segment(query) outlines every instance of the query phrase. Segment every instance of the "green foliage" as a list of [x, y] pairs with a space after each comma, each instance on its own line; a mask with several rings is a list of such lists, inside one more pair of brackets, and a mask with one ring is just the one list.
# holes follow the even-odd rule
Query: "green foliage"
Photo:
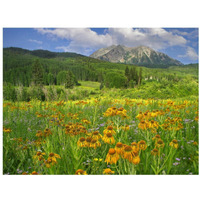
[[76, 82], [74, 74], [70, 71], [69, 70], [66, 74], [66, 77], [65, 88], [73, 88]]
[[124, 75], [114, 72], [110, 72], [106, 74], [105, 81], [105, 85], [109, 88], [124, 88], [126, 85], [127, 79]]
[[40, 100], [44, 101], [45, 99], [45, 95], [41, 87], [36, 85], [32, 85], [34, 86], [29, 87], [27, 91], [28, 99], [31, 100]]
[[67, 88], [73, 88], [73, 87], [76, 83], [77, 82], [75, 77], [73, 73], [70, 71], [60, 71], [57, 76], [57, 84], [60, 85], [64, 85], [66, 89]]
[[48, 76], [48, 84], [51, 85], [54, 83], [54, 77], [52, 73], [49, 73]]
[[16, 101], [17, 99], [17, 94], [14, 87], [11, 83], [5, 83], [3, 87], [3, 99], [5, 100], [9, 100]]
[[130, 80], [129, 85], [130, 88], [134, 88], [134, 87], [136, 84], [137, 83], [132, 80]]
[[43, 70], [38, 59], [34, 62], [32, 70], [32, 78], [33, 76], [32, 80], [35, 85], [41, 85], [39, 86], [43, 85]]

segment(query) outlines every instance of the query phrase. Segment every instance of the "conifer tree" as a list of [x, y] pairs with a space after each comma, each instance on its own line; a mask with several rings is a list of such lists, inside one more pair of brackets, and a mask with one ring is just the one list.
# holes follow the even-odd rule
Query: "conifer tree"
[[128, 82], [130, 79], [130, 74], [128, 66], [126, 66], [125, 73], [125, 77], [126, 75]]
[[48, 84], [51, 85], [54, 83], [54, 77], [52, 73], [49, 73], [47, 78], [48, 80]]
[[75, 84], [75, 77], [71, 71], [69, 71], [66, 73], [66, 77], [65, 88], [73, 88], [73, 87]]
[[141, 85], [142, 81], [142, 68], [140, 68], [140, 70], [138, 78], [138, 85]]
[[42, 86], [43, 84], [43, 72], [42, 68], [38, 59], [34, 62], [32, 70], [32, 80], [35, 85], [37, 85]]

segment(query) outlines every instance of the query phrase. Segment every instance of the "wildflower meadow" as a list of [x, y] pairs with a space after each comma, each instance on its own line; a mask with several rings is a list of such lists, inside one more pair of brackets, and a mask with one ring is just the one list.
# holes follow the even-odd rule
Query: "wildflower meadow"
[[145, 100], [141, 99], [115, 99], [104, 96], [104, 97], [73, 101], [72, 100], [64, 101], [44, 102], [36, 100], [32, 100], [28, 102], [19, 102], [3, 101], [3, 174], [36, 175], [71, 175], [75, 174], [80, 175], [149, 175], [157, 174], [155, 175], [179, 174], [190, 175], [199, 173], [198, 154], [198, 98], [191, 98], [190, 100], [182, 99], [174, 99], [161, 100], [149, 99]]

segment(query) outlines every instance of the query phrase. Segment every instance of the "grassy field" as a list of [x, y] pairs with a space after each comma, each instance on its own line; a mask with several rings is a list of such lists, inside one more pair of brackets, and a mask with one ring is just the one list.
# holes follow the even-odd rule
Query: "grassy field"
[[[29, 102], [16, 102], [4, 101], [3, 106], [3, 173], [8, 174], [121, 174], [198, 174], [199, 164], [198, 143], [199, 139], [198, 132], [198, 98], [194, 97], [190, 99], [184, 98], [163, 100], [147, 99], [113, 98], [105, 95], [100, 97], [74, 101], [62, 101], [44, 102], [33, 100]], [[90, 87], [97, 88], [100, 86], [92, 82], [82, 83], [83, 88]]]

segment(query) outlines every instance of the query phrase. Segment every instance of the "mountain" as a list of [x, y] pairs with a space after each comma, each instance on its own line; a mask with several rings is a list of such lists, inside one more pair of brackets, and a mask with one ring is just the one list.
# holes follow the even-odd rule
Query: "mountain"
[[156, 51], [148, 47], [144, 46], [132, 47], [128, 47], [121, 45], [114, 45], [106, 48], [102, 48], [90, 55], [90, 57], [115, 63], [122, 63], [131, 64], [149, 67], [162, 67], [175, 66], [184, 65], [179, 61], [174, 59], [163, 53], [159, 52]]

